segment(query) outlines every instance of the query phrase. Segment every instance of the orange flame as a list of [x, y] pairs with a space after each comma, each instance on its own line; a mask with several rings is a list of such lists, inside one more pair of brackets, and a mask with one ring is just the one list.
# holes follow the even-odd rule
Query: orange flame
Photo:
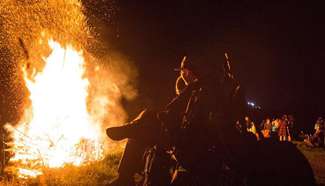
[[10, 161], [19, 162], [22, 167], [18, 171], [19, 177], [35, 177], [41, 174], [42, 167], [46, 167], [55, 168], [64, 166], [66, 164], [71, 164], [76, 166], [103, 158], [103, 143], [100, 138], [100, 126], [91, 116], [87, 110], [87, 101], [89, 81], [84, 76], [84, 59], [82, 51], [75, 50], [71, 45], [64, 48], [58, 43], [50, 39], [48, 43], [53, 52], [45, 59], [44, 69], [36, 74], [33, 80], [29, 79], [26, 69], [23, 69], [25, 82], [30, 94], [31, 106], [25, 112], [25, 116], [22, 122], [16, 127], [10, 127], [14, 140], [14, 156]]

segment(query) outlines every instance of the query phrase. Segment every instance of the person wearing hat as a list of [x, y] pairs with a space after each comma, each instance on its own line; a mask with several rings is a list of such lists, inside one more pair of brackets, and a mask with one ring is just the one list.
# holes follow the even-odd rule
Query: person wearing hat
[[[141, 119], [135, 119], [136, 122], [131, 122], [122, 126], [118, 127], [111, 127], [106, 130], [107, 134], [111, 139], [116, 140], [120, 140], [128, 138], [128, 141], [122, 157], [119, 164], [118, 177], [112, 181], [109, 185], [112, 186], [116, 186], [133, 185], [133, 178], [134, 174], [138, 173], [142, 165], [149, 164], [143, 161], [142, 155], [146, 154], [145, 149], [149, 149], [151, 148], [145, 144], [141, 138], [152, 134], [145, 134], [146, 131], [150, 133], [153, 131], [148, 131], [145, 129], [149, 127], [143, 125]], [[189, 94], [194, 87], [192, 87], [192, 83], [198, 81], [192, 69], [193, 69], [186, 56], [184, 56], [181, 62], [180, 68], [175, 69], [175, 71], [179, 71], [180, 75], [177, 81], [176, 86], [177, 97], [182, 99], [175, 99], [177, 103], [179, 108], [177, 108], [173, 105], [173, 109], [169, 108], [165, 109], [157, 114], [158, 115], [158, 119], [169, 125], [168, 129], [170, 134], [177, 134], [173, 132], [175, 132], [177, 127], [174, 123], [180, 123], [181, 121], [178, 116], [181, 115], [178, 113], [183, 113], [187, 105], [187, 102], [191, 94]], [[153, 125], [159, 125], [159, 120], [155, 123], [150, 123]], [[157, 137], [160, 132], [154, 132]], [[144, 160], [147, 161], [147, 158]]]
[[[168, 130], [172, 140], [175, 144], [178, 157], [181, 161], [183, 169], [192, 171], [193, 177], [198, 176], [211, 181], [208, 176], [217, 172], [211, 167], [218, 167], [213, 164], [218, 162], [218, 157], [223, 156], [220, 152], [225, 146], [220, 144], [220, 136], [224, 137], [224, 141], [228, 140], [229, 132], [223, 130], [227, 124], [229, 129], [231, 125], [228, 121], [233, 120], [224, 117], [230, 117], [227, 111], [233, 111], [231, 108], [227, 109], [229, 102], [225, 101], [236, 96], [232, 92], [228, 93], [228, 82], [232, 80], [224, 79], [229, 77], [230, 72], [223, 68], [222, 63], [219, 61], [208, 63], [208, 60], [200, 60], [207, 63], [199, 63], [191, 58], [184, 56], [181, 61], [179, 68], [173, 69], [179, 73], [175, 87], [177, 96], [167, 105], [165, 111], [160, 113], [160, 117]], [[212, 149], [219, 149], [218, 154]], [[235, 91], [236, 87], [230, 90]], [[225, 99], [226, 94], [230, 94]], [[219, 133], [225, 133], [222, 135]]]
[[181, 61], [180, 66], [179, 68], [175, 68], [174, 71], [179, 72], [179, 77], [176, 79], [175, 88], [176, 95], [180, 95], [181, 91], [185, 89], [190, 83], [197, 82], [198, 80], [197, 74], [195, 72], [196, 69], [193, 63], [188, 60], [187, 56], [184, 56]]
[[176, 71], [180, 72], [180, 76], [186, 85], [190, 84], [190, 83], [198, 80], [197, 78], [197, 74], [195, 74], [195, 70], [197, 69], [194, 64], [194, 63], [189, 61], [187, 58], [187, 56], [184, 56], [181, 62], [180, 68], [177, 68], [173, 70]]
[[[158, 143], [165, 144], [166, 141], [168, 146], [176, 149], [176, 156], [183, 168], [190, 171], [193, 178], [199, 176], [201, 180], [211, 180], [210, 174], [215, 174], [217, 166], [216, 153], [213, 149], [217, 146], [217, 125], [225, 121], [219, 119], [220, 103], [223, 99], [222, 86], [215, 73], [219, 69], [210, 68], [206, 65], [200, 65], [195, 61], [191, 60], [185, 55], [181, 61], [179, 68], [174, 70], [180, 73], [175, 86], [177, 96], [162, 110], [156, 114], [162, 126], [163, 139]], [[110, 184], [113, 185], [122, 185], [119, 179], [120, 184]], [[119, 172], [121, 177], [122, 172]], [[128, 173], [128, 178], [131, 176]], [[208, 184], [215, 185], [213, 183]]]
[[[163, 132], [168, 133], [162, 137], [166, 139], [160, 139], [160, 143], [166, 143], [162, 141], [167, 141], [168, 146], [179, 146], [184, 145], [184, 143], [180, 144], [180, 129], [183, 128], [190, 127], [188, 123], [193, 121], [189, 118], [194, 114], [192, 109], [197, 102], [201, 89], [196, 69], [191, 61], [190, 62], [185, 55], [180, 63], [180, 67], [174, 70], [180, 73], [176, 84], [177, 96], [161, 111], [156, 113], [158, 118], [164, 126]], [[132, 185], [133, 174], [139, 171], [139, 166], [149, 164], [140, 159], [141, 151], [143, 155], [144, 148], [149, 148], [144, 146], [140, 143], [142, 139], [133, 139], [131, 134], [138, 129], [144, 128], [146, 127], [135, 126], [141, 124], [141, 122], [130, 122], [130, 124], [119, 127], [109, 128], [107, 130], [107, 135], [114, 140], [120, 140], [125, 138], [129, 138], [125, 151], [119, 166], [119, 177], [109, 184], [113, 186]], [[141, 133], [141, 131], [137, 131], [136, 133]], [[181, 137], [185, 139], [185, 136]], [[148, 178], [144, 178], [145, 181]], [[192, 134], [188, 136], [193, 136]], [[145, 158], [146, 162], [147, 158]]]

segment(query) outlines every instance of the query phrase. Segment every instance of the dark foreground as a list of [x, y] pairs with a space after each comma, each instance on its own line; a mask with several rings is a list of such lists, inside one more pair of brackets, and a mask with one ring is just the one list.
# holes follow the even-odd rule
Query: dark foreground
[[299, 150], [301, 151], [308, 160], [313, 170], [314, 175], [318, 185], [325, 185], [325, 148], [311, 148], [307, 146], [302, 142], [294, 142]]
[[[302, 185], [302, 182], [295, 182], [303, 177], [308, 179], [309, 170], [308, 166], [311, 166], [313, 175], [318, 185], [325, 185], [325, 148], [309, 148], [301, 142], [293, 142], [294, 146], [288, 143], [280, 144], [282, 145], [266, 142], [265, 147], [268, 146], [270, 147], [263, 149], [264, 153], [260, 155], [261, 159], [257, 160], [260, 167], [261, 167], [259, 172], [256, 176], [260, 178], [259, 182], [265, 183], [265, 185], [280, 185], [285, 182], [290, 182], [294, 185]], [[82, 167], [75, 167], [69, 166], [55, 170], [47, 170], [44, 175], [34, 179], [22, 180], [18, 179], [6, 180], [1, 180], [0, 185], [66, 185], [105, 185], [117, 175], [116, 170], [121, 153], [115, 153], [117, 154], [107, 156], [103, 161], [94, 163], [94, 164]], [[292, 156], [292, 153], [297, 154], [296, 150], [299, 150], [298, 154], [304, 155]], [[305, 162], [306, 159], [310, 163], [307, 165]], [[268, 167], [268, 170], [263, 168]], [[298, 148], [294, 148], [295, 145]], [[269, 179], [270, 177], [275, 179]]]

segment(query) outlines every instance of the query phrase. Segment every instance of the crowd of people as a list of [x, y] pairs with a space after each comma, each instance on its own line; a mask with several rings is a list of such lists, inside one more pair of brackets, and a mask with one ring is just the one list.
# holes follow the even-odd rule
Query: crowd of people
[[262, 121], [260, 125], [256, 125], [247, 115], [245, 118], [245, 124], [244, 126], [247, 132], [249, 132], [255, 135], [258, 141], [259, 140], [263, 138], [272, 138], [277, 139], [280, 141], [291, 141], [292, 137], [292, 132], [294, 123], [294, 119], [292, 115], [288, 115], [284, 114], [281, 118], [276, 118], [272, 119], [268, 117], [264, 120]]
[[322, 117], [319, 117], [314, 125], [314, 130], [312, 134], [307, 134], [301, 130], [295, 137], [294, 132], [295, 134], [294, 127], [294, 116], [285, 114], [281, 117], [272, 119], [268, 117], [262, 121], [258, 127], [252, 119], [247, 116], [245, 118], [245, 124], [244, 126], [246, 131], [251, 133], [256, 136], [256, 139], [259, 140], [263, 138], [270, 138], [275, 139], [281, 141], [290, 141], [294, 139], [301, 140], [305, 142], [308, 146], [315, 147], [324, 147], [325, 141], [325, 122]]

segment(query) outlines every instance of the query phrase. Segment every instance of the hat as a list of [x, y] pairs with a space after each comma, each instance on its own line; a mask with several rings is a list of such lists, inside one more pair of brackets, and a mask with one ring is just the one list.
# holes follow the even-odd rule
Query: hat
[[195, 69], [193, 63], [191, 63], [188, 59], [187, 61], [187, 56], [184, 56], [182, 59], [181, 64], [179, 68], [175, 68], [174, 71], [181, 71], [181, 70], [186, 68], [187, 69], [193, 70]]

